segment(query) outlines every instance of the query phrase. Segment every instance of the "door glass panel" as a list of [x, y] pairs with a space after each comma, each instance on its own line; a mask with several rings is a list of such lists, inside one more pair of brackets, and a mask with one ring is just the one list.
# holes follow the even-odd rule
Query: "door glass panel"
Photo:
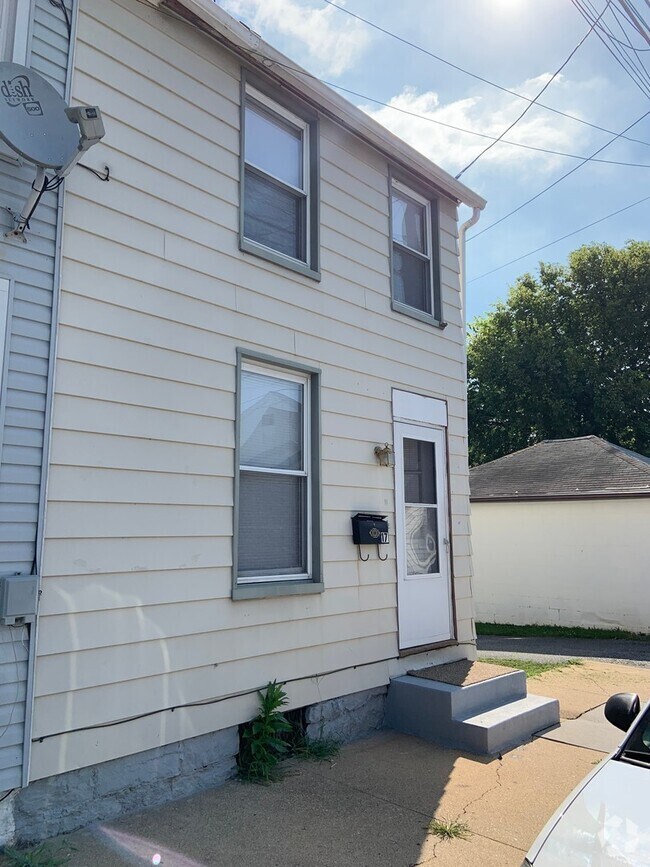
[[405, 506], [406, 570], [408, 575], [435, 574], [439, 573], [439, 553], [437, 519], [437, 507]]
[[404, 479], [405, 503], [429, 504], [433, 505], [437, 504], [436, 489], [435, 447], [434, 442], [421, 441], [405, 438], [403, 442], [404, 452]]

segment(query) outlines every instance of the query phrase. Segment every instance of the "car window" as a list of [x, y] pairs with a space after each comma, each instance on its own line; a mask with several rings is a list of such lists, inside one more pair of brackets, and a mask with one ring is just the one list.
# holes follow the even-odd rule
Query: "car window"
[[629, 739], [625, 744], [621, 754], [621, 759], [629, 759], [637, 762], [641, 762], [650, 766], [650, 707], [646, 711], [641, 721], [635, 728]]

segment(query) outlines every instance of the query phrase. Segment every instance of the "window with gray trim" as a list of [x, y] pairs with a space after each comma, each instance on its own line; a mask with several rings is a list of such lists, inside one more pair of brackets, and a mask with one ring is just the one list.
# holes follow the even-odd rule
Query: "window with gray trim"
[[283, 583], [315, 581], [320, 580], [320, 555], [318, 487], [319, 475], [317, 400], [318, 377], [307, 370], [268, 363], [252, 357], [242, 357], [240, 362], [237, 429], [239, 458], [237, 496], [236, 582], [238, 586], [272, 582]]
[[246, 81], [243, 91], [242, 129], [243, 135], [241, 240], [243, 249], [305, 272], [318, 272], [317, 127], [315, 122], [304, 119], [272, 99]]
[[438, 324], [441, 319], [440, 286], [438, 267], [437, 201], [425, 197], [393, 178], [391, 185], [392, 299], [395, 309]]

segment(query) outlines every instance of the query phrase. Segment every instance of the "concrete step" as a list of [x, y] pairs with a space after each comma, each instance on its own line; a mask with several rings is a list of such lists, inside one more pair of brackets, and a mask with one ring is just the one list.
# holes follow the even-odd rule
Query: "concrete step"
[[385, 723], [387, 727], [447, 746], [458, 747], [481, 754], [495, 753], [524, 742], [538, 731], [559, 724], [559, 706], [556, 700], [527, 695], [525, 673], [516, 671], [465, 686], [457, 686], [410, 675], [401, 676], [391, 680], [387, 698]]
[[454, 720], [459, 746], [463, 746], [470, 751], [489, 755], [496, 754], [525, 742], [534, 734], [558, 725], [559, 721], [559, 700], [533, 695], [529, 695], [522, 699], [515, 700], [471, 716]]

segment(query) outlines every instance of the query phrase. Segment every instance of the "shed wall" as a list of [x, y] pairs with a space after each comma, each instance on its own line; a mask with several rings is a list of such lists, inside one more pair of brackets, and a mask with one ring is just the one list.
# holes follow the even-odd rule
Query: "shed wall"
[[473, 587], [478, 621], [504, 623], [618, 628], [650, 633], [650, 588], [647, 565], [650, 560], [650, 497], [639, 498], [540, 502], [497, 502], [472, 504], [472, 541], [474, 565]]

